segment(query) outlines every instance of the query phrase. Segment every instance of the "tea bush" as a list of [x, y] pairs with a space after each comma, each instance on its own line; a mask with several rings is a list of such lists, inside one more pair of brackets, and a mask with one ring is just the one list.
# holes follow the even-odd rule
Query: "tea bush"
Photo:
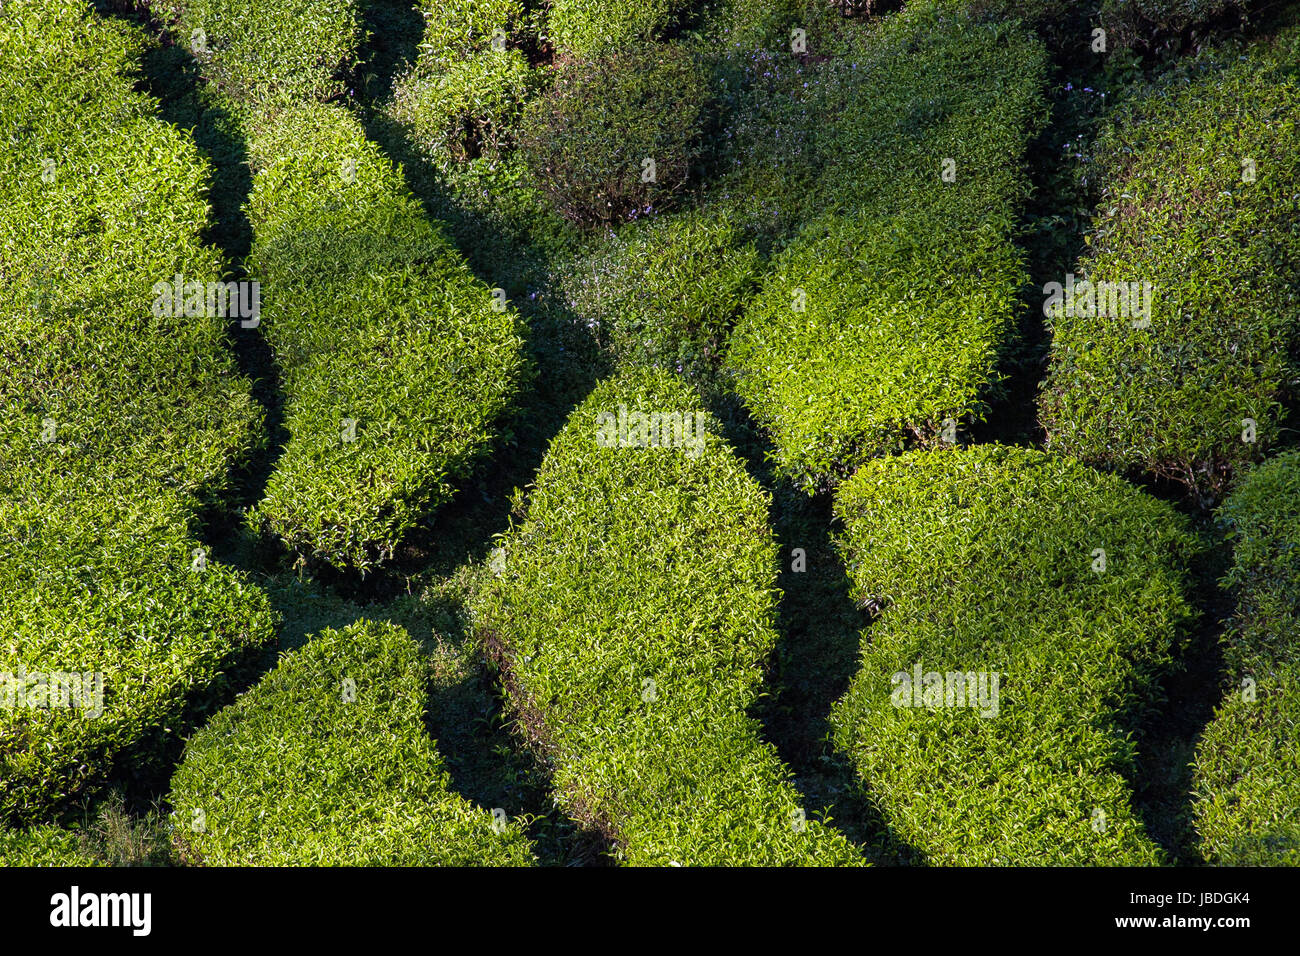
[[451, 790], [450, 778], [424, 726], [428, 666], [410, 635], [398, 626], [362, 620], [342, 630], [324, 630], [302, 647], [286, 653], [257, 686], [211, 720], [189, 743], [174, 778], [171, 798], [182, 854], [207, 865], [523, 866], [533, 862], [530, 844], [517, 823], [498, 823], [489, 810], [474, 806]]
[[8, 478], [29, 496], [46, 481], [80, 494], [134, 495], [143, 479], [200, 503], [213, 503], [228, 486], [230, 466], [257, 446], [261, 416], [226, 352], [227, 318], [213, 315], [155, 314], [155, 283], [172, 284], [175, 274], [200, 283], [221, 279], [221, 256], [198, 238], [208, 222], [206, 199], [209, 171], [189, 137], [158, 119], [155, 102], [132, 89], [139, 39], [117, 24], [91, 16], [89, 6], [72, 0], [38, 3], [16, 0], [0, 22], [0, 143], [0, 279], [11, 292], [0, 300], [0, 410], [0, 461]]
[[545, 26], [548, 38], [560, 56], [583, 58], [603, 54], [638, 42], [660, 39], [694, 5], [687, 0], [555, 0], [551, 0]]
[[1235, 547], [1235, 561], [1226, 583], [1238, 590], [1239, 602], [1236, 615], [1224, 635], [1225, 669], [1231, 688], [1199, 742], [1196, 761], [1195, 814], [1204, 859], [1219, 865], [1300, 865], [1300, 754], [1295, 731], [1300, 724], [1300, 569], [1300, 452], [1289, 451], [1253, 469], [1218, 511]]
[[443, 168], [482, 157], [491, 164], [501, 162], [508, 152], [533, 85], [532, 70], [522, 51], [506, 43], [522, 40], [528, 15], [519, 0], [461, 0], [449, 4], [433, 1], [420, 6], [426, 25], [417, 60], [398, 78], [388, 112], [402, 125], [421, 152]]
[[105, 864], [84, 850], [77, 832], [49, 826], [43, 826], [25, 830], [10, 830], [0, 827], [0, 866], [22, 867], [43, 866], [101, 866]]
[[15, 1], [0, 19], [0, 142], [9, 144], [0, 155], [0, 279], [20, 293], [0, 300], [0, 544], [0, 672], [102, 674], [102, 700], [90, 689], [83, 706], [53, 707], [34, 680], [24, 707], [11, 680], [0, 681], [15, 705], [0, 712], [0, 822], [33, 823], [97, 788], [117, 765], [144, 772], [198, 713], [222, 696], [234, 671], [273, 637], [274, 619], [266, 600], [239, 572], [197, 561], [190, 529], [200, 508], [214, 505], [229, 486], [231, 469], [257, 445], [261, 416], [225, 350], [226, 318], [155, 313], [154, 284], [181, 274], [198, 282], [220, 279], [220, 256], [198, 240], [207, 220], [207, 168], [186, 136], [158, 119], [152, 100], [132, 90], [138, 35], [71, 0]]
[[[894, 831], [936, 865], [1151, 865], [1163, 857], [1134, 814], [1124, 774], [1132, 772], [1135, 747], [1129, 732], [1160, 702], [1159, 678], [1171, 669], [1192, 617], [1184, 569], [1198, 547], [1186, 522], [1171, 507], [1114, 478], [1039, 451], [989, 445], [946, 451], [918, 451], [868, 462], [840, 491], [835, 510], [846, 526], [842, 545], [857, 597], [880, 614], [863, 634], [862, 668], [832, 714], [835, 736]], [[982, 706], [949, 706], [946, 688], [918, 703], [898, 674], [912, 678], [919, 667], [926, 693], [925, 674], [987, 673]]]
[[1102, 0], [1100, 7], [1101, 22], [1106, 29], [1115, 33], [1122, 42], [1130, 44], [1140, 40], [1147, 40], [1178, 33], [1206, 22], [1231, 10], [1244, 11], [1255, 5], [1251, 0]]
[[591, 255], [565, 271], [567, 299], [572, 312], [600, 329], [620, 362], [674, 369], [692, 377], [709, 373], [717, 363], [731, 327], [744, 302], [756, 290], [764, 263], [751, 243], [743, 243], [737, 229], [724, 218], [687, 213], [679, 217], [650, 220], [608, 238]]
[[1053, 447], [1100, 466], [1176, 479], [1207, 502], [1220, 496], [1237, 470], [1262, 456], [1277, 440], [1298, 373], [1294, 357], [1300, 320], [1296, 290], [1300, 198], [1293, 185], [1300, 171], [1300, 87], [1294, 75], [1295, 51], [1282, 44], [1276, 57], [1264, 46], [1244, 60], [1226, 53], [1204, 56], [1130, 102], [1102, 136], [1099, 151], [1103, 195], [1088, 253], [1075, 270], [1093, 282], [1151, 282], [1151, 313], [1136, 319], [1098, 315], [1085, 305], [1052, 316], [1051, 366], [1040, 395], [1040, 417]]
[[[846, 864], [862, 862], [854, 848], [835, 831], [804, 816], [788, 772], [747, 711], [759, 692], [763, 666], [774, 645], [775, 545], [767, 523], [768, 499], [706, 420], [700, 444], [693, 444], [697, 396], [670, 373], [634, 368], [598, 386], [554, 440], [536, 478], [523, 523], [511, 529], [489, 566], [498, 569], [475, 605], [475, 629], [502, 662], [504, 680], [525, 733], [552, 761], [556, 798], [574, 819], [608, 837], [623, 860], [634, 865]], [[689, 419], [686, 445], [651, 447], [597, 445], [597, 430], [603, 411], [618, 415], [621, 405], [631, 412], [685, 413]]]
[[527, 107], [518, 139], [530, 172], [557, 210], [570, 221], [589, 225], [623, 222], [661, 209], [685, 185], [698, 158], [708, 90], [706, 77], [687, 49], [677, 45], [638, 45], [590, 60], [566, 61], [556, 67], [550, 88]]
[[365, 37], [359, 0], [170, 0], [147, 0], [149, 9], [169, 26], [179, 42], [191, 52], [206, 76], [231, 103], [265, 107], [336, 98], [344, 92], [343, 78], [357, 66], [357, 51]]
[[[741, 196], [739, 218], [781, 242], [783, 233], [796, 236], [776, 258], [771, 276], [737, 323], [726, 362], [737, 376], [736, 388], [757, 421], [770, 432], [780, 469], [809, 490], [831, 485], [864, 459], [916, 442], [930, 444], [952, 434], [958, 420], [981, 418], [991, 394], [997, 359], [1013, 320], [1024, 269], [1014, 244], [1016, 207], [1028, 192], [1020, 161], [1042, 111], [1043, 48], [1019, 27], [918, 5], [844, 41], [847, 45], [808, 75], [756, 54], [774, 94], [796, 83], [800, 111], [823, 128], [814, 128], [778, 103], [766, 114], [761, 103], [742, 109], [733, 128], [736, 171], [726, 175], [724, 193]], [[758, 143], [757, 161], [740, 160], [749, 144], [771, 136], [789, 144], [777, 151]]]
[[390, 115], [408, 129], [414, 142], [423, 152], [444, 166], [481, 158], [500, 163], [511, 146], [532, 86], [532, 71], [522, 53], [511, 49], [476, 53], [463, 60], [434, 68], [422, 58], [402, 79], [395, 93]]
[[523, 370], [520, 329], [513, 311], [469, 272], [460, 256], [407, 190], [400, 174], [364, 136], [358, 121], [343, 109], [319, 104], [288, 110], [252, 144], [255, 172], [248, 210], [255, 237], [247, 268], [264, 284], [263, 329], [281, 365], [286, 401], [285, 425], [291, 436], [252, 518], [305, 556], [362, 570], [391, 556], [404, 534], [428, 511], [451, 498], [455, 484], [495, 435], [494, 427], [514, 399]]

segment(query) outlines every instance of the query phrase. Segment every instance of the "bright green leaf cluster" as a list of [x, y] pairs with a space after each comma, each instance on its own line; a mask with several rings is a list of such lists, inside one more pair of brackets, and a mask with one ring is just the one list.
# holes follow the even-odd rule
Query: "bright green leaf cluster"
[[189, 50], [205, 75], [231, 103], [265, 107], [336, 98], [344, 91], [342, 78], [357, 65], [357, 51], [365, 36], [358, 0], [149, 0], [150, 10], [168, 24], [179, 42]]
[[282, 657], [276, 667], [236, 703], [215, 716], [188, 744], [170, 795], [179, 845], [190, 860], [210, 865], [525, 866], [534, 862], [529, 842], [518, 822], [501, 819], [457, 795], [424, 723], [429, 665], [404, 628], [362, 620], [341, 631], [328, 629]]
[[1286, 400], [1300, 371], [1294, 357], [1300, 341], [1300, 302], [1296, 292], [1300, 211], [1300, 87], [1293, 70], [1300, 57], [1283, 43], [1276, 50], [1266, 44], [1244, 59], [1226, 52], [1206, 54], [1129, 103], [1101, 138], [1099, 161], [1104, 174], [1102, 199], [1088, 252], [1075, 271], [1093, 283], [1152, 283], [1151, 313], [1136, 319], [1081, 304], [1052, 316], [1052, 363], [1040, 397], [1040, 412], [1051, 446], [1089, 462], [1126, 471], [1142, 471], [1177, 480], [1206, 500], [1220, 496], [1236, 470], [1261, 456], [1278, 440]]
[[[843, 546], [858, 599], [881, 611], [863, 637], [862, 668], [832, 714], [836, 738], [897, 834], [938, 865], [1152, 865], [1162, 859], [1134, 811], [1124, 774], [1132, 770], [1135, 748], [1129, 733], [1160, 701], [1159, 678], [1170, 669], [1193, 616], [1184, 569], [1199, 547], [1178, 512], [1116, 478], [1038, 451], [988, 445], [948, 451], [918, 451], [870, 462], [841, 488], [835, 510], [847, 528]], [[971, 704], [972, 683], [947, 677], [983, 673], [983, 697]], [[942, 699], [926, 697], [926, 674], [942, 675]]]
[[[36, 705], [0, 709], [0, 821], [37, 821], [99, 786], [116, 764], [147, 765], [226, 690], [230, 673], [273, 638], [274, 617], [264, 596], [233, 570], [209, 563], [190, 532], [199, 511], [227, 488], [229, 470], [257, 444], [261, 417], [225, 349], [225, 317], [155, 314], [153, 285], [180, 274], [199, 282], [220, 278], [220, 256], [198, 240], [207, 223], [207, 168], [186, 135], [158, 120], [152, 100], [132, 90], [137, 43], [129, 30], [99, 19], [76, 0], [14, 0], [0, 20], [0, 268], [12, 293], [0, 305], [0, 589], [0, 673], [34, 672], [23, 697]], [[34, 679], [79, 674], [77, 705], [51, 707]]]
[[33, 867], [46, 866], [69, 867], [101, 866], [105, 864], [84, 849], [78, 834], [73, 831], [50, 826], [42, 826], [24, 830], [11, 830], [0, 827], [0, 866], [19, 867]]
[[745, 311], [732, 339], [728, 363], [738, 376], [737, 389], [758, 422], [770, 430], [780, 468], [810, 490], [832, 484], [864, 459], [914, 443], [935, 443], [959, 421], [984, 414], [998, 356], [1011, 327], [1024, 272], [1014, 240], [1016, 206], [1028, 192], [1020, 162], [1042, 107], [1044, 56], [1041, 44], [1015, 27], [919, 5], [882, 22], [876, 30], [853, 32], [824, 62], [798, 67], [789, 56], [755, 54], [763, 73], [752, 88], [778, 98], [790, 93], [798, 108], [752, 94], [731, 126], [735, 171], [726, 173], [720, 191], [744, 222], [777, 238], [802, 230], [779, 257], [764, 288]]
[[640, 41], [657, 40], [695, 4], [688, 0], [572, 0], [551, 0], [546, 27], [549, 39], [558, 53], [566, 57], [592, 57]]

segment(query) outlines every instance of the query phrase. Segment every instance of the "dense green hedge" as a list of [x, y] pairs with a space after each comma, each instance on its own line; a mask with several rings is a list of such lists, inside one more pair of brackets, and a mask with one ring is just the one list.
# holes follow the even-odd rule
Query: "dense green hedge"
[[0, 273], [13, 294], [0, 304], [0, 595], [0, 672], [102, 674], [102, 714], [92, 676], [84, 707], [48, 708], [39, 690], [35, 706], [0, 710], [0, 821], [32, 822], [96, 788], [117, 762], [145, 772], [151, 759], [225, 689], [230, 670], [274, 636], [267, 599], [230, 569], [197, 561], [189, 529], [200, 506], [213, 503], [228, 486], [230, 469], [256, 445], [261, 417], [225, 349], [225, 317], [155, 315], [153, 285], [179, 274], [200, 282], [220, 277], [220, 257], [197, 238], [207, 223], [207, 169], [187, 136], [158, 120], [152, 101], [132, 90], [137, 35], [71, 0], [15, 1], [0, 19]]
[[[1158, 678], [1171, 666], [1193, 612], [1187, 601], [1184, 569], [1197, 544], [1175, 510], [1117, 479], [1036, 451], [989, 445], [945, 451], [919, 451], [871, 462], [841, 488], [835, 510], [846, 526], [845, 554], [858, 599], [881, 611], [863, 637], [861, 670], [832, 715], [836, 738], [896, 833], [937, 865], [1016, 865], [1155, 864], [1162, 858], [1133, 811], [1124, 775], [1133, 769], [1134, 745], [1126, 735], [1140, 715], [1159, 704]], [[909, 706], [897, 673], [911, 674], [987, 672], [986, 701], [992, 698], [992, 673], [999, 674], [997, 707]]]
[[758, 285], [763, 264], [752, 244], [743, 242], [738, 229], [725, 218], [688, 213], [679, 217], [651, 219], [608, 236], [588, 256], [564, 270], [566, 300], [574, 313], [599, 329], [620, 362], [670, 368], [694, 377], [711, 370], [721, 355], [731, 327], [743, 305]]
[[476, 807], [452, 791], [450, 779], [424, 725], [428, 666], [416, 644], [402, 627], [361, 620], [342, 631], [326, 629], [300, 648], [287, 653], [263, 680], [191, 739], [173, 781], [171, 798], [178, 841], [184, 857], [210, 865], [527, 865], [533, 862], [530, 844], [517, 822], [497, 822], [488, 809]]
[[[96, 788], [115, 767], [146, 773], [155, 755], [164, 751], [223, 696], [256, 654], [274, 639], [276, 619], [265, 596], [240, 572], [195, 558], [196, 542], [184, 534], [185, 510], [137, 502], [133, 510], [96, 500], [59, 496], [25, 513], [11, 504], [6, 487], [0, 517], [0, 631], [12, 640], [0, 653], [0, 673], [92, 675], [71, 692], [67, 707], [47, 707], [40, 696], [26, 708], [0, 709], [0, 820], [34, 821]], [[0, 675], [0, 695], [9, 690]]]
[[169, 26], [179, 43], [190, 51], [208, 79], [233, 103], [264, 106], [335, 98], [344, 92], [342, 78], [357, 65], [357, 51], [366, 35], [361, 21], [361, 0], [145, 0], [149, 9]]
[[404, 127], [413, 143], [441, 169], [480, 158], [491, 165], [501, 162], [509, 150], [534, 82], [531, 67], [518, 46], [528, 16], [520, 0], [461, 0], [451, 3], [427, 0], [420, 7], [426, 25], [418, 57], [396, 81], [388, 113]]
[[253, 517], [301, 553], [336, 564], [363, 568], [392, 555], [402, 535], [428, 510], [450, 498], [454, 485], [494, 435], [493, 427], [513, 400], [523, 367], [520, 332], [514, 312], [469, 272], [461, 258], [405, 187], [400, 173], [364, 135], [358, 121], [342, 108], [316, 104], [284, 111], [251, 145], [255, 172], [248, 210], [255, 237], [247, 268], [264, 285], [263, 329], [280, 363], [290, 438]]
[[1205, 860], [1222, 865], [1300, 865], [1300, 747], [1296, 731], [1300, 724], [1300, 549], [1300, 452], [1290, 451], [1254, 469], [1221, 507], [1219, 515], [1235, 544], [1235, 562], [1226, 582], [1239, 590], [1239, 610], [1224, 636], [1225, 670], [1231, 688], [1199, 743], [1196, 764], [1196, 821]]
[[1280, 435], [1284, 403], [1294, 390], [1300, 312], [1295, 292], [1300, 251], [1300, 196], [1293, 186], [1300, 172], [1300, 89], [1293, 68], [1299, 61], [1294, 33], [1276, 48], [1258, 47], [1248, 59], [1225, 53], [1204, 56], [1132, 101], [1103, 134], [1098, 154], [1104, 189], [1088, 254], [1075, 270], [1092, 281], [1153, 283], [1149, 328], [1122, 317], [1086, 317], [1087, 306], [1052, 318], [1052, 364], [1040, 397], [1040, 412], [1051, 446], [1096, 464], [1173, 478], [1207, 499], [1222, 492], [1235, 470], [1264, 454]]
[[[703, 417], [697, 424], [698, 397], [669, 373], [636, 368], [598, 386], [552, 443], [529, 497], [527, 519], [507, 536], [491, 565], [499, 574], [478, 598], [475, 627], [503, 664], [504, 680], [525, 732], [553, 761], [556, 798], [573, 818], [611, 839], [622, 859], [631, 864], [727, 865], [861, 862], [852, 844], [802, 811], [787, 770], [746, 712], [759, 692], [763, 665], [773, 647], [776, 557], [765, 495]], [[648, 447], [597, 444], [603, 412], [617, 416], [624, 405], [628, 412], [686, 413], [688, 444]]]
[[20, 867], [41, 866], [102, 866], [106, 864], [84, 849], [79, 836], [76, 832], [55, 827], [44, 826], [23, 830], [10, 830], [0, 827], [0, 866]]
[[551, 0], [546, 25], [547, 38], [562, 57], [587, 57], [602, 54], [637, 41], [658, 39], [695, 5], [691, 0]]
[[528, 106], [519, 135], [521, 152], [535, 181], [561, 214], [574, 223], [589, 225], [620, 223], [662, 210], [688, 182], [700, 152], [708, 94], [707, 77], [688, 48], [677, 44], [638, 44], [597, 58], [564, 62], [554, 70], [548, 90]]
[[[736, 172], [728, 174], [722, 191], [741, 197], [741, 222], [773, 223], [778, 233], [806, 222], [794, 242], [776, 259], [774, 273], [738, 323], [727, 357], [741, 395], [757, 420], [770, 431], [781, 468], [810, 489], [830, 483], [866, 458], [914, 442], [942, 441], [946, 422], [980, 417], [986, 409], [998, 354], [1011, 325], [1024, 270], [1014, 244], [1016, 206], [1028, 191], [1020, 160], [1042, 109], [1043, 47], [1018, 27], [918, 5], [841, 41], [847, 45], [809, 73], [756, 54], [775, 79], [754, 81], [772, 97], [794, 92], [800, 116], [774, 99], [742, 108], [733, 127]], [[757, 161], [742, 157], [752, 143]]]
[[[154, 101], [132, 89], [140, 41], [119, 24], [89, 16], [89, 6], [73, 0], [15, 1], [0, 22], [0, 248], [0, 276], [9, 292], [0, 301], [0, 409], [0, 454], [18, 484], [53, 482], [78, 494], [139, 495], [141, 482], [163, 483], [172, 492], [211, 502], [226, 487], [229, 464], [255, 447], [260, 416], [226, 352], [227, 319], [217, 316], [154, 315], [154, 284], [180, 275], [202, 283], [221, 278], [220, 255], [198, 239], [209, 220], [206, 199], [209, 171], [189, 137], [158, 119]], [[77, 475], [101, 474], [93, 483]]]
[[1255, 5], [1254, 0], [1102, 0], [1100, 7], [1101, 23], [1125, 43], [1177, 33], [1206, 22], [1230, 10], [1243, 11]]

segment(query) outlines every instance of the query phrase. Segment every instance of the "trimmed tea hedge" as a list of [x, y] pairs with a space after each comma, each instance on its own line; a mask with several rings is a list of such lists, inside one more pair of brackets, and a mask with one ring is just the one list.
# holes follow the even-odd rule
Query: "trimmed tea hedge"
[[78, 0], [14, 1], [0, 20], [0, 141], [8, 145], [0, 152], [0, 279], [9, 291], [0, 301], [0, 456], [1, 472], [34, 498], [47, 481], [78, 495], [123, 496], [164, 493], [147, 482], [207, 504], [227, 488], [229, 466], [256, 447], [261, 417], [226, 351], [226, 317], [155, 314], [155, 283], [172, 284], [176, 274], [204, 283], [221, 278], [220, 255], [198, 239], [207, 222], [208, 168], [187, 136], [158, 119], [154, 102], [133, 89], [138, 40], [118, 23], [97, 19]]
[[[0, 505], [0, 629], [9, 641], [0, 652], [0, 820], [34, 822], [100, 785], [115, 766], [142, 772], [228, 691], [254, 657], [274, 640], [276, 617], [267, 599], [241, 572], [211, 563], [184, 530], [184, 510], [140, 503], [133, 511], [97, 501], [60, 496], [24, 513], [10, 504]], [[26, 676], [21, 691], [14, 683]]]
[[565, 219], [584, 225], [617, 224], [660, 210], [685, 186], [699, 157], [708, 90], [706, 76], [687, 47], [674, 44], [639, 44], [593, 59], [564, 62], [555, 69], [549, 89], [528, 106], [519, 135], [521, 152], [535, 182]]
[[[758, 422], [769, 430], [781, 470], [810, 490], [832, 484], [864, 459], [916, 442], [930, 444], [942, 438], [946, 422], [980, 417], [986, 409], [999, 351], [1011, 326], [1025, 272], [1014, 244], [1016, 206], [1028, 192], [1020, 161], [1043, 106], [1044, 49], [1021, 28], [919, 5], [851, 37], [796, 90], [799, 109], [824, 131], [774, 105], [775, 117], [748, 107], [734, 126], [738, 171], [729, 175], [723, 192], [737, 195], [751, 222], [770, 221], [779, 233], [806, 222], [794, 242], [777, 258], [771, 279], [746, 310], [732, 339], [728, 363], [738, 376], [737, 389]], [[775, 127], [786, 146], [776, 152], [760, 143], [757, 163], [741, 162], [740, 149]], [[803, 74], [773, 64], [777, 94]]]
[[1300, 452], [1289, 451], [1251, 471], [1218, 512], [1236, 546], [1234, 566], [1226, 583], [1239, 589], [1239, 609], [1224, 638], [1225, 670], [1232, 687], [1199, 743], [1196, 765], [1196, 821], [1205, 860], [1220, 865], [1300, 865], [1300, 648]]
[[586, 259], [565, 270], [567, 302], [574, 313], [601, 330], [620, 362], [672, 369], [694, 376], [711, 370], [719, 358], [733, 322], [758, 284], [764, 264], [752, 244], [743, 242], [737, 228], [725, 218], [688, 213], [680, 217], [654, 219], [611, 236]]
[[[556, 798], [574, 819], [608, 838], [626, 863], [648, 865], [847, 864], [862, 862], [852, 845], [830, 828], [805, 817], [784, 766], [747, 711], [759, 692], [764, 662], [772, 650], [777, 549], [767, 524], [768, 498], [718, 436], [692, 391], [669, 373], [635, 368], [598, 386], [552, 443], [531, 491], [526, 520], [503, 540], [503, 552], [488, 563], [500, 574], [477, 598], [475, 628], [502, 664], [506, 686], [525, 732], [553, 763]], [[637, 420], [628, 417], [627, 446], [620, 446], [616, 418], [624, 406], [628, 413], [686, 414], [685, 444], [670, 428], [667, 445], [640, 447]], [[607, 412], [616, 417], [612, 433], [597, 434]]]
[[0, 550], [0, 696], [0, 822], [32, 823], [98, 787], [116, 764], [144, 772], [149, 762], [224, 690], [230, 671], [273, 637], [273, 617], [265, 597], [232, 570], [208, 565], [188, 531], [200, 506], [213, 503], [228, 486], [229, 469], [255, 446], [261, 417], [225, 349], [225, 317], [156, 314], [154, 284], [181, 274], [198, 282], [218, 279], [220, 257], [198, 240], [207, 220], [207, 169], [185, 135], [158, 120], [151, 100], [132, 90], [137, 36], [70, 0], [14, 1], [0, 18], [0, 142], [12, 145], [0, 152], [0, 277], [16, 293], [0, 304]]
[[408, 633], [397, 625], [360, 621], [343, 630], [324, 630], [299, 649], [285, 653], [274, 670], [191, 739], [173, 781], [171, 799], [182, 854], [208, 865], [368, 865], [399, 866], [530, 865], [533, 861], [530, 844], [517, 823], [498, 823], [488, 810], [474, 806], [451, 790], [451, 781], [424, 726], [428, 666]]
[[85, 851], [76, 832], [48, 826], [43, 826], [25, 830], [10, 830], [0, 827], [0, 866], [19, 867], [48, 866], [102, 866], [107, 864]]
[[527, 16], [520, 0], [460, 0], [450, 3], [428, 0], [420, 6], [426, 25], [418, 59], [397, 82], [387, 112], [404, 127], [415, 145], [441, 168], [481, 158], [490, 164], [499, 163], [508, 152], [533, 84], [532, 70], [521, 50], [506, 45], [519, 37]]
[[150, 10], [169, 26], [178, 42], [189, 50], [208, 79], [234, 104], [267, 106], [336, 98], [344, 92], [342, 77], [357, 66], [357, 51], [365, 38], [359, 0], [145, 0]]
[[1091, 252], [1078, 265], [1079, 278], [1112, 283], [1151, 282], [1151, 314], [1135, 320], [1077, 299], [1077, 308], [1050, 317], [1053, 335], [1051, 365], [1040, 396], [1040, 415], [1052, 447], [1101, 466], [1174, 478], [1207, 501], [1221, 495], [1236, 470], [1262, 456], [1278, 437], [1285, 401], [1294, 392], [1300, 311], [1295, 288], [1300, 250], [1300, 196], [1293, 186], [1300, 172], [1300, 87], [1293, 68], [1299, 62], [1294, 34], [1275, 51], [1261, 47], [1244, 60], [1226, 53], [1206, 56], [1129, 103], [1099, 141], [1104, 197], [1095, 222]]
[[392, 555], [403, 534], [429, 510], [449, 499], [457, 481], [494, 436], [494, 427], [516, 395], [524, 364], [519, 324], [512, 310], [471, 274], [456, 251], [407, 190], [400, 173], [364, 135], [356, 118], [341, 108], [318, 104], [287, 110], [252, 146], [255, 174], [248, 210], [255, 238], [247, 269], [264, 284], [263, 329], [280, 363], [286, 397], [285, 425], [291, 436], [253, 517], [305, 556], [362, 570]]
[[[836, 742], [852, 759], [864, 785], [898, 835], [938, 865], [1151, 865], [1162, 859], [1133, 810], [1124, 774], [1133, 769], [1134, 745], [1127, 735], [1138, 717], [1159, 702], [1158, 678], [1169, 670], [1193, 614], [1183, 568], [1197, 549], [1186, 522], [1170, 507], [1115, 478], [1037, 451], [997, 446], [917, 452], [870, 462], [841, 488], [835, 510], [846, 526], [843, 547], [858, 598], [880, 612], [863, 636], [862, 669], [832, 714]], [[961, 706], [969, 685], [946, 675], [985, 673], [984, 699]], [[908, 690], [919, 668], [922, 683]]]
[[551, 0], [546, 27], [548, 38], [560, 56], [582, 58], [603, 54], [638, 41], [657, 40], [695, 4], [688, 0], [571, 0]]

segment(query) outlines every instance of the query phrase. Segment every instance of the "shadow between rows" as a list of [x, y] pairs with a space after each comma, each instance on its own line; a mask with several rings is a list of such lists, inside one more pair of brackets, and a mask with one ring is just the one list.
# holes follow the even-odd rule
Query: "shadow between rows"
[[[834, 704], [845, 695], [860, 666], [860, 648], [870, 617], [852, 598], [852, 585], [834, 541], [836, 524], [829, 494], [810, 497], [777, 474], [769, 461], [770, 442], [733, 393], [717, 394], [709, 404], [725, 435], [751, 474], [772, 496], [771, 522], [778, 542], [780, 599], [776, 624], [778, 641], [767, 663], [769, 693], [752, 708], [766, 736], [794, 775], [793, 784], [802, 795], [810, 818], [824, 818], [877, 865], [918, 865], [924, 857], [893, 831], [846, 756], [832, 744], [830, 715]], [[795, 570], [794, 549], [803, 549], [803, 570]]]

